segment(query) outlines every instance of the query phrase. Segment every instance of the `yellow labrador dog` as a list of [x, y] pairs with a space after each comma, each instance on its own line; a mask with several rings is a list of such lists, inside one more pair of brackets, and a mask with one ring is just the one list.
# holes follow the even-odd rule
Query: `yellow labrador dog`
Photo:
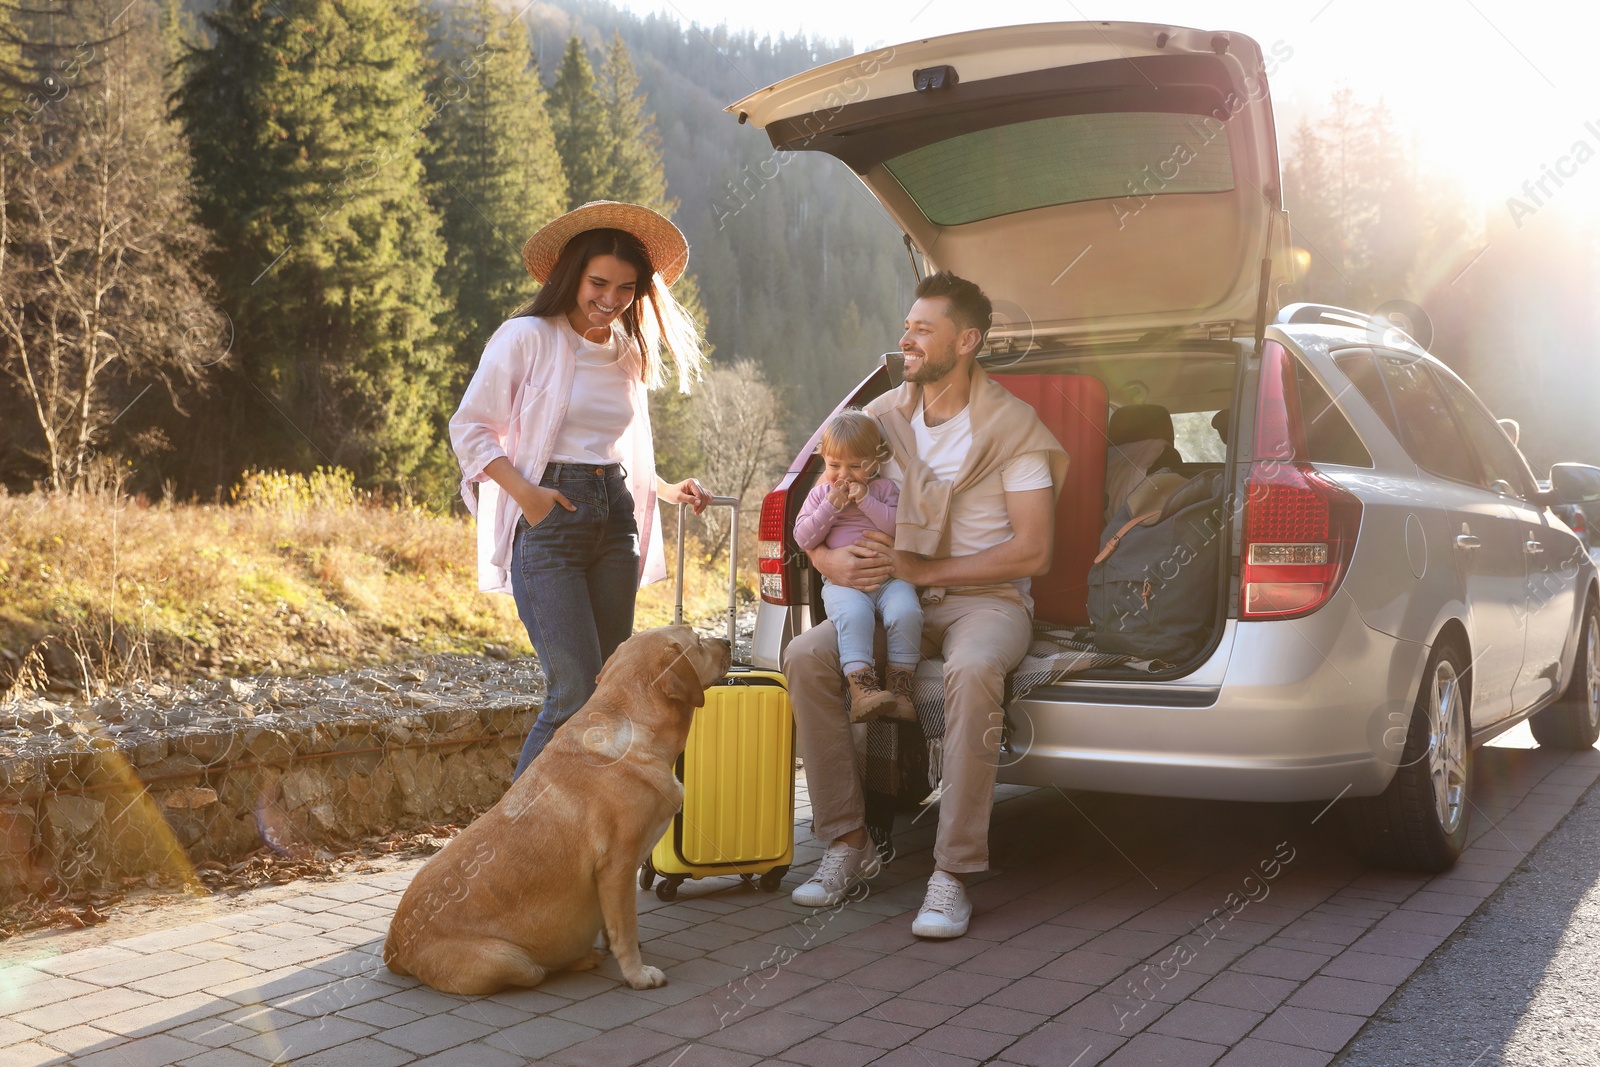
[[641, 962], [637, 931], [635, 872], [681, 806], [683, 793], [673, 768], [684, 749], [694, 709], [704, 704], [704, 690], [727, 672], [731, 658], [727, 641], [700, 638], [686, 625], [641, 632], [622, 644], [605, 664], [591, 700], [563, 726], [502, 799], [418, 871], [396, 910], [384, 947], [387, 968], [450, 994], [490, 994], [509, 986], [533, 987], [555, 970], [589, 970], [604, 960], [605, 950], [595, 948], [596, 935], [603, 930], [625, 978], [632, 988], [654, 988], [667, 982], [662, 970]]

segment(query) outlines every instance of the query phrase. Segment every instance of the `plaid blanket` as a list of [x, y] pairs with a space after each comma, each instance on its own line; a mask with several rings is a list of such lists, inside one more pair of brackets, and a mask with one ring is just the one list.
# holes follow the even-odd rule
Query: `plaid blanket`
[[[921, 739], [910, 723], [877, 721], [867, 724], [865, 743], [865, 789], [897, 796], [911, 787], [913, 779], [921, 777], [922, 755], [918, 740], [926, 744], [926, 775], [929, 788], [937, 788], [942, 774], [942, 738], [945, 729], [943, 659], [925, 659], [919, 663], [913, 684], [913, 700], [918, 716]], [[1154, 669], [1154, 662], [1097, 650], [1088, 636], [1088, 629], [1035, 620], [1031, 647], [1009, 678], [1007, 703], [1021, 699], [1034, 691], [1093, 668], [1121, 665]]]

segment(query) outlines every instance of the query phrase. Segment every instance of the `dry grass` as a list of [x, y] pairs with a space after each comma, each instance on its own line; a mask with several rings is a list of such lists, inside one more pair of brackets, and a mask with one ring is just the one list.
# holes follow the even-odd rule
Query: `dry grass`
[[[200, 676], [325, 672], [435, 652], [480, 652], [496, 644], [522, 654], [531, 650], [510, 598], [477, 593], [472, 521], [363, 499], [339, 473], [320, 473], [309, 479], [266, 474], [244, 483], [231, 506], [152, 504], [111, 491], [70, 496], [0, 496], [0, 651], [11, 655], [0, 667], [20, 689], [42, 685], [46, 660], [58, 678], [64, 662], [88, 693], [144, 677], [179, 680]], [[696, 572], [688, 584], [689, 617], [714, 616], [726, 598], [725, 571]], [[672, 585], [662, 582], [641, 594], [637, 624], [642, 628], [671, 621]]]

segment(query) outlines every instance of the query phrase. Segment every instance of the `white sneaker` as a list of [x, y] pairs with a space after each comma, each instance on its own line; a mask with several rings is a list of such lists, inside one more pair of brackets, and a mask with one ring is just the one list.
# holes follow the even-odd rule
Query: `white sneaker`
[[881, 869], [881, 861], [876, 847], [870, 840], [862, 849], [855, 849], [842, 842], [836, 842], [828, 848], [811, 878], [792, 892], [791, 898], [794, 903], [806, 907], [830, 907], [839, 903], [854, 884], [875, 877]]
[[971, 906], [960, 880], [943, 871], [935, 870], [931, 876], [923, 905], [912, 925], [912, 931], [915, 936], [933, 938], [957, 938], [967, 933], [971, 912]]

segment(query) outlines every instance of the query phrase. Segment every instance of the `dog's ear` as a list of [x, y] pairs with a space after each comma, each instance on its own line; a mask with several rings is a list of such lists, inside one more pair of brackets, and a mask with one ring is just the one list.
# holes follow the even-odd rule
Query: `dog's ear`
[[704, 690], [694, 663], [687, 653], [686, 647], [675, 641], [668, 645], [659, 674], [662, 690], [671, 700], [684, 702], [693, 708], [703, 707], [705, 701]]

